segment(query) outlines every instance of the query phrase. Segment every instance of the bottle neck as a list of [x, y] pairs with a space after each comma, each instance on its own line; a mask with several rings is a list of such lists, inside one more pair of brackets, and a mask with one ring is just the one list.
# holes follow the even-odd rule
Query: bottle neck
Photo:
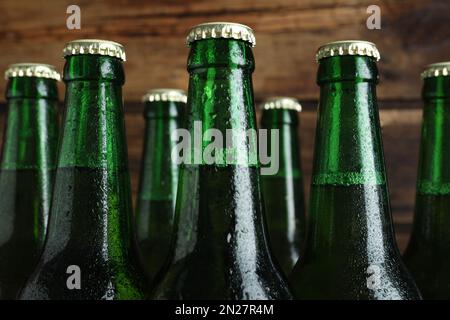
[[448, 163], [450, 163], [450, 139], [448, 139], [450, 130], [450, 77], [441, 77], [428, 78], [424, 79], [423, 96], [424, 104], [418, 174], [414, 224], [411, 240], [407, 252], [414, 253], [418, 251], [424, 253], [442, 255], [447, 253], [450, 247], [450, 240], [448, 229], [450, 222], [449, 210], [450, 206], [450, 173], [448, 169]]
[[191, 163], [207, 165], [212, 164], [220, 166], [237, 165], [246, 167], [251, 166], [258, 166], [256, 138], [256, 119], [254, 110], [252, 80], [251, 76], [254, 69], [253, 55], [249, 44], [240, 40], [218, 39], [210, 39], [193, 42], [187, 64], [190, 75], [188, 111], [190, 115], [187, 125], [193, 138], [191, 145]]
[[[249, 162], [248, 155], [252, 152], [250, 144], [257, 141], [251, 141], [240, 136], [241, 132], [256, 128], [256, 119], [254, 109], [251, 76], [254, 65], [250, 45], [239, 40], [213, 39], [196, 41], [192, 44], [188, 64], [190, 75], [187, 111], [187, 129], [190, 134], [194, 152], [200, 150], [205, 154], [214, 153], [218, 156], [213, 163], [204, 157], [199, 161], [194, 156], [190, 160], [195, 162], [185, 163], [181, 166], [175, 218], [177, 236], [174, 251], [175, 262], [189, 254], [208, 254], [212, 264], [220, 264], [224, 252], [230, 252], [237, 248], [252, 247], [266, 254], [262, 228], [261, 199], [258, 162]], [[212, 140], [220, 142], [215, 150], [211, 151]], [[224, 148], [225, 139], [232, 139], [225, 141], [233, 147]], [[248, 261], [248, 266], [254, 267], [252, 261]], [[227, 129], [235, 129], [232, 135]], [[200, 138], [201, 147], [195, 140]], [[200, 123], [202, 128], [195, 128]], [[251, 252], [251, 259], [256, 258]], [[207, 133], [215, 135], [214, 139]], [[228, 158], [229, 154], [236, 156]]]
[[448, 139], [448, 132], [450, 132], [450, 77], [444, 77], [429, 78], [425, 79], [423, 91], [424, 107], [423, 114], [422, 135], [417, 188], [418, 194], [427, 195], [450, 195], [450, 171], [446, 169], [450, 161], [450, 139]]
[[[59, 153], [52, 198], [52, 210], [50, 215], [49, 228], [45, 259], [50, 258], [53, 250], [73, 250], [78, 253], [83, 248], [97, 259], [113, 260], [117, 263], [127, 260], [128, 251], [132, 243], [131, 224], [131, 199], [121, 87], [123, 83], [122, 61], [113, 57], [89, 55], [75, 55], [67, 58], [64, 70], [64, 79], [66, 83], [65, 109]], [[66, 233], [61, 230], [72, 230]]]
[[315, 150], [315, 157], [312, 181], [312, 185], [331, 185], [346, 186], [366, 184], [377, 185], [386, 185], [385, 167], [381, 142], [381, 137], [376, 92], [376, 86], [378, 79], [378, 73], [375, 61], [371, 58], [359, 56], [343, 56], [323, 59], [319, 65], [318, 82], [321, 88]]
[[[299, 121], [298, 112], [294, 110], [272, 109], [262, 111], [261, 125], [262, 129], [267, 129], [268, 142], [267, 145], [268, 155], [272, 160], [277, 156], [279, 165], [279, 169], [275, 174], [269, 175], [265, 175], [264, 178], [278, 177], [285, 178], [301, 178], [300, 152], [300, 144], [298, 136]], [[270, 138], [273, 130], [278, 130], [278, 141], [272, 145], [270, 142]], [[278, 156], [273, 153], [278, 152]]]
[[50, 170], [55, 168], [56, 155], [56, 147], [58, 136], [58, 116], [57, 108], [58, 101], [56, 80], [31, 77], [22, 77], [18, 78], [11, 78], [8, 83], [6, 96], [8, 103], [7, 118], [5, 132], [3, 140], [3, 145], [1, 170], [24, 170], [29, 169], [44, 170]]
[[361, 258], [381, 261], [387, 256], [393, 256], [397, 254], [393, 232], [389, 205], [376, 93], [376, 85], [378, 76], [375, 59], [359, 56], [344, 56], [323, 59], [320, 63], [318, 81], [321, 89], [317, 125], [310, 208], [311, 215], [308, 238], [310, 251], [336, 259], [345, 259], [339, 253], [353, 254]]
[[146, 102], [145, 107], [144, 116], [146, 121], [144, 147], [141, 169], [141, 175], [139, 197], [142, 200], [157, 201], [169, 201], [175, 203], [176, 192], [178, 177], [178, 166], [172, 159], [172, 151], [176, 144], [176, 140], [172, 139], [172, 134], [181, 127], [183, 112], [185, 104], [180, 102], [174, 102], [160, 101], [158, 102]]
[[36, 77], [14, 77], [9, 79], [6, 90], [6, 100], [15, 99], [46, 99], [56, 101], [58, 100], [57, 87], [56, 80]]
[[58, 162], [58, 167], [77, 167], [99, 169], [115, 169], [126, 170], [128, 165], [123, 111], [122, 88], [124, 81], [124, 74], [121, 60], [112, 57], [92, 55], [77, 55], [68, 57], [64, 69], [64, 80], [66, 84], [65, 109], [63, 130]]

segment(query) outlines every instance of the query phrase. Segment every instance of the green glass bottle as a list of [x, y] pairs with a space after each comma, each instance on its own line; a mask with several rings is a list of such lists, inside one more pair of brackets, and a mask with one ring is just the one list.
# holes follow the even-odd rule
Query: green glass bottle
[[173, 89], [155, 89], [148, 92], [144, 97], [145, 106], [144, 115], [146, 123], [143, 154], [141, 168], [139, 189], [137, 202], [136, 215], [137, 238], [142, 260], [149, 277], [153, 278], [160, 269], [167, 258], [173, 229], [173, 217], [175, 208], [176, 192], [178, 181], [178, 165], [172, 160], [171, 151], [177, 143], [171, 136], [174, 131], [181, 127], [187, 97], [184, 91]]
[[263, 195], [265, 204], [270, 243], [273, 252], [284, 273], [288, 276], [298, 259], [305, 233], [305, 212], [303, 184], [300, 156], [300, 145], [298, 137], [299, 120], [298, 114], [301, 110], [301, 106], [296, 99], [285, 97], [276, 97], [265, 100], [262, 107], [261, 129], [267, 129], [269, 138], [272, 130], [278, 130], [279, 140], [278, 149], [272, 151], [268, 143], [268, 155], [278, 151], [278, 171], [274, 174], [262, 174]]
[[450, 299], [450, 277], [448, 273], [450, 269], [450, 62], [429, 65], [423, 74], [424, 81], [423, 94], [424, 103], [422, 133], [417, 186], [415, 214], [412, 234], [406, 251], [404, 255], [404, 260], [415, 279], [425, 299]]
[[389, 201], [376, 94], [376, 85], [378, 81], [378, 72], [376, 64], [379, 54], [374, 44], [362, 41], [343, 41], [328, 44], [319, 48], [317, 56], [319, 67], [317, 80], [321, 90], [316, 133], [314, 162], [312, 180], [308, 231], [304, 254], [289, 277], [296, 299], [373, 299], [380, 300], [403, 299], [420, 299], [420, 295], [412, 278], [402, 262], [395, 240]]
[[24, 283], [33, 271], [38, 261], [42, 249], [46, 234], [55, 165], [58, 134], [58, 104], [57, 83], [60, 79], [60, 75], [53, 66], [42, 64], [23, 63], [11, 65], [4, 74], [8, 80], [6, 96], [8, 104], [5, 133], [3, 139], [2, 161], [0, 167], [0, 299], [15, 299]]
[[[166, 265], [157, 278], [154, 297], [159, 299], [290, 299], [290, 293], [281, 274], [274, 265], [266, 238], [263, 206], [259, 182], [259, 164], [257, 156], [256, 135], [243, 136], [247, 130], [254, 131], [256, 126], [251, 75], [254, 69], [254, 61], [251, 47], [254, 42], [253, 31], [246, 26], [230, 23], [209, 23], [196, 26], [189, 33], [187, 41], [191, 48], [188, 60], [188, 70], [190, 74], [187, 109], [188, 114], [187, 128], [191, 142], [188, 151], [184, 150], [180, 170], [175, 219], [175, 235], [172, 241], [170, 256]], [[213, 149], [213, 142], [217, 143]]]
[[125, 80], [122, 60], [126, 60], [122, 45], [110, 41], [94, 40], [77, 40], [67, 43], [63, 51], [66, 59], [64, 70], [64, 80], [66, 84], [65, 106], [49, 223], [48, 234], [41, 259], [35, 271], [21, 292], [21, 299], [109, 299], [141, 299], [146, 297], [146, 280], [139, 264], [136, 242], [132, 227], [132, 210], [122, 98], [122, 86]]

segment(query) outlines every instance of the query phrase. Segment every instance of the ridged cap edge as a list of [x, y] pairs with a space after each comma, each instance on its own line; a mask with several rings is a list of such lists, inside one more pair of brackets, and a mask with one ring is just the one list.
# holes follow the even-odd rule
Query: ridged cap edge
[[159, 89], [154, 89], [150, 90], [143, 96], [142, 101], [145, 102], [165, 101], [172, 102], [176, 102], [187, 103], [187, 96], [185, 91], [183, 90], [178, 89], [162, 88], [157, 88]]
[[300, 103], [299, 103], [297, 99], [289, 97], [272, 97], [267, 99], [262, 103], [261, 107], [263, 110], [282, 109], [289, 110], [293, 110], [298, 112], [302, 112], [302, 107]]
[[375, 44], [367, 41], [355, 40], [346, 40], [342, 41], [338, 41], [329, 43], [322, 46], [318, 49], [316, 56], [316, 61], [318, 62], [322, 59], [335, 56], [355, 55], [372, 57], [379, 61], [380, 59], [380, 54]]
[[442, 76], [450, 76], [450, 61], [446, 62], [444, 62], [436, 63], [428, 65], [424, 71], [422, 72], [421, 77], [423, 79]]
[[16, 77], [38, 77], [42, 78], [53, 79], [59, 81], [61, 80], [61, 75], [56, 70], [55, 66], [46, 64], [34, 63], [19, 63], [15, 64], [12, 64], [6, 69], [5, 74], [5, 79]]
[[95, 39], [81, 39], [77, 40], [71, 41], [65, 44], [63, 51], [63, 57], [74, 55], [86, 54], [99, 55], [109, 56], [114, 57], [126, 62], [126, 56], [124, 48], [121, 44], [112, 41]]
[[192, 42], [199, 40], [208, 39], [214, 38], [213, 39], [221, 38], [241, 40], [250, 43], [253, 48], [256, 44], [256, 40], [252, 29], [248, 26], [236, 23], [224, 22], [213, 22], [209, 23], [205, 23], [197, 25], [191, 28], [186, 39], [186, 43], [189, 47]]

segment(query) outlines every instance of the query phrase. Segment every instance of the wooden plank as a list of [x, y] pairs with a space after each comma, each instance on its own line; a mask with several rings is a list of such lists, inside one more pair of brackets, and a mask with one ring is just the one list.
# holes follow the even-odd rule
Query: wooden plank
[[[380, 116], [382, 124], [382, 130], [386, 163], [389, 180], [391, 205], [396, 228], [397, 240], [401, 250], [405, 249], [409, 236], [413, 212], [420, 132], [421, 118], [421, 111], [413, 109], [400, 109], [395, 108], [380, 111]], [[130, 172], [132, 185], [133, 201], [136, 197], [142, 150], [144, 126], [144, 118], [136, 105], [133, 112], [127, 112], [125, 117], [126, 123]], [[299, 132], [301, 143], [302, 164], [305, 178], [305, 194], [309, 195], [309, 189], [312, 166], [316, 120], [316, 111], [309, 110], [301, 113], [301, 126]], [[5, 116], [3, 111], [0, 118], [0, 140], [2, 139]], [[0, 105], [0, 110], [5, 110], [6, 105]]]
[[[254, 76], [255, 95], [258, 102], [269, 95], [288, 95], [311, 101], [317, 99], [318, 89], [314, 81], [317, 67], [314, 58], [317, 47], [325, 42], [349, 38], [366, 39], [376, 42], [382, 54], [380, 65], [381, 81], [378, 92], [380, 98], [394, 100], [417, 100], [420, 96], [421, 81], [419, 75], [424, 65], [432, 62], [449, 59], [450, 43], [450, 20], [448, 16], [450, 2], [443, 0], [345, 0], [298, 1], [294, 0], [274, 1], [267, 0], [169, 1], [142, 1], [120, 0], [79, 1], [82, 15], [82, 30], [66, 30], [65, 23], [67, 6], [74, 2], [53, 0], [28, 2], [1, 0], [0, 5], [1, 18], [0, 39], [1, 53], [0, 70], [4, 70], [8, 64], [21, 61], [42, 61], [62, 67], [61, 49], [67, 41], [78, 38], [104, 38], [119, 41], [125, 45], [128, 57], [126, 65], [127, 79], [124, 95], [126, 100], [137, 102], [147, 89], [157, 87], [187, 87], [186, 59], [188, 51], [184, 44], [184, 37], [191, 26], [204, 21], [227, 20], [245, 23], [253, 27], [257, 38], [257, 45], [254, 52], [257, 66]], [[366, 8], [374, 3], [380, 6], [382, 15], [382, 30], [368, 30], [366, 26]], [[5, 82], [0, 81], [0, 92], [4, 92]]]

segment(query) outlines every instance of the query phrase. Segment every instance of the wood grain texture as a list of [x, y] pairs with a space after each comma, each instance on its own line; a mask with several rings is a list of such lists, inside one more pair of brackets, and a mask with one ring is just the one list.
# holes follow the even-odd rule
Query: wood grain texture
[[[79, 38], [103, 38], [118, 41], [125, 45], [128, 58], [126, 65], [127, 80], [124, 96], [127, 101], [138, 101], [147, 89], [157, 87], [187, 87], [186, 59], [188, 51], [184, 43], [188, 29], [195, 24], [208, 21], [233, 21], [250, 25], [255, 30], [257, 45], [254, 51], [257, 66], [254, 77], [254, 85], [257, 101], [271, 95], [290, 95], [305, 100], [317, 100], [318, 90], [315, 84], [316, 66], [314, 59], [317, 47], [329, 41], [353, 38], [370, 40], [377, 44], [382, 54], [380, 69], [382, 82], [379, 87], [380, 99], [398, 100], [419, 99], [421, 83], [419, 75], [425, 64], [449, 59], [450, 43], [450, 0], [294, 0], [198, 0], [194, 1], [178, 0], [166, 1], [120, 0], [76, 1], [81, 9], [81, 30], [66, 30], [66, 7], [74, 1], [64, 0], [41, 0], [31, 1], [1, 0], [0, 5], [1, 18], [0, 37], [0, 70], [4, 70], [10, 63], [25, 61], [45, 62], [62, 67], [61, 51], [65, 42]], [[380, 5], [382, 16], [382, 30], [370, 30], [366, 29], [367, 7], [373, 4]], [[0, 92], [4, 91], [5, 82], [1, 81]]]
[[[398, 242], [400, 249], [404, 250], [408, 240], [411, 227], [413, 209], [414, 205], [415, 187], [421, 120], [421, 111], [413, 109], [404, 109], [382, 110], [380, 114], [384, 144], [384, 149], [390, 188], [391, 204]], [[145, 122], [141, 112], [142, 108], [139, 104], [132, 107], [133, 112], [128, 112], [125, 116], [128, 147], [130, 173], [134, 201], [137, 192]], [[305, 192], [308, 199], [313, 157], [313, 150], [316, 121], [316, 111], [303, 111], [300, 116], [301, 124], [299, 135], [301, 142], [301, 157], [305, 180]], [[0, 142], [3, 135], [5, 116], [3, 111], [0, 115]], [[6, 105], [0, 105], [0, 110], [5, 110]]]

